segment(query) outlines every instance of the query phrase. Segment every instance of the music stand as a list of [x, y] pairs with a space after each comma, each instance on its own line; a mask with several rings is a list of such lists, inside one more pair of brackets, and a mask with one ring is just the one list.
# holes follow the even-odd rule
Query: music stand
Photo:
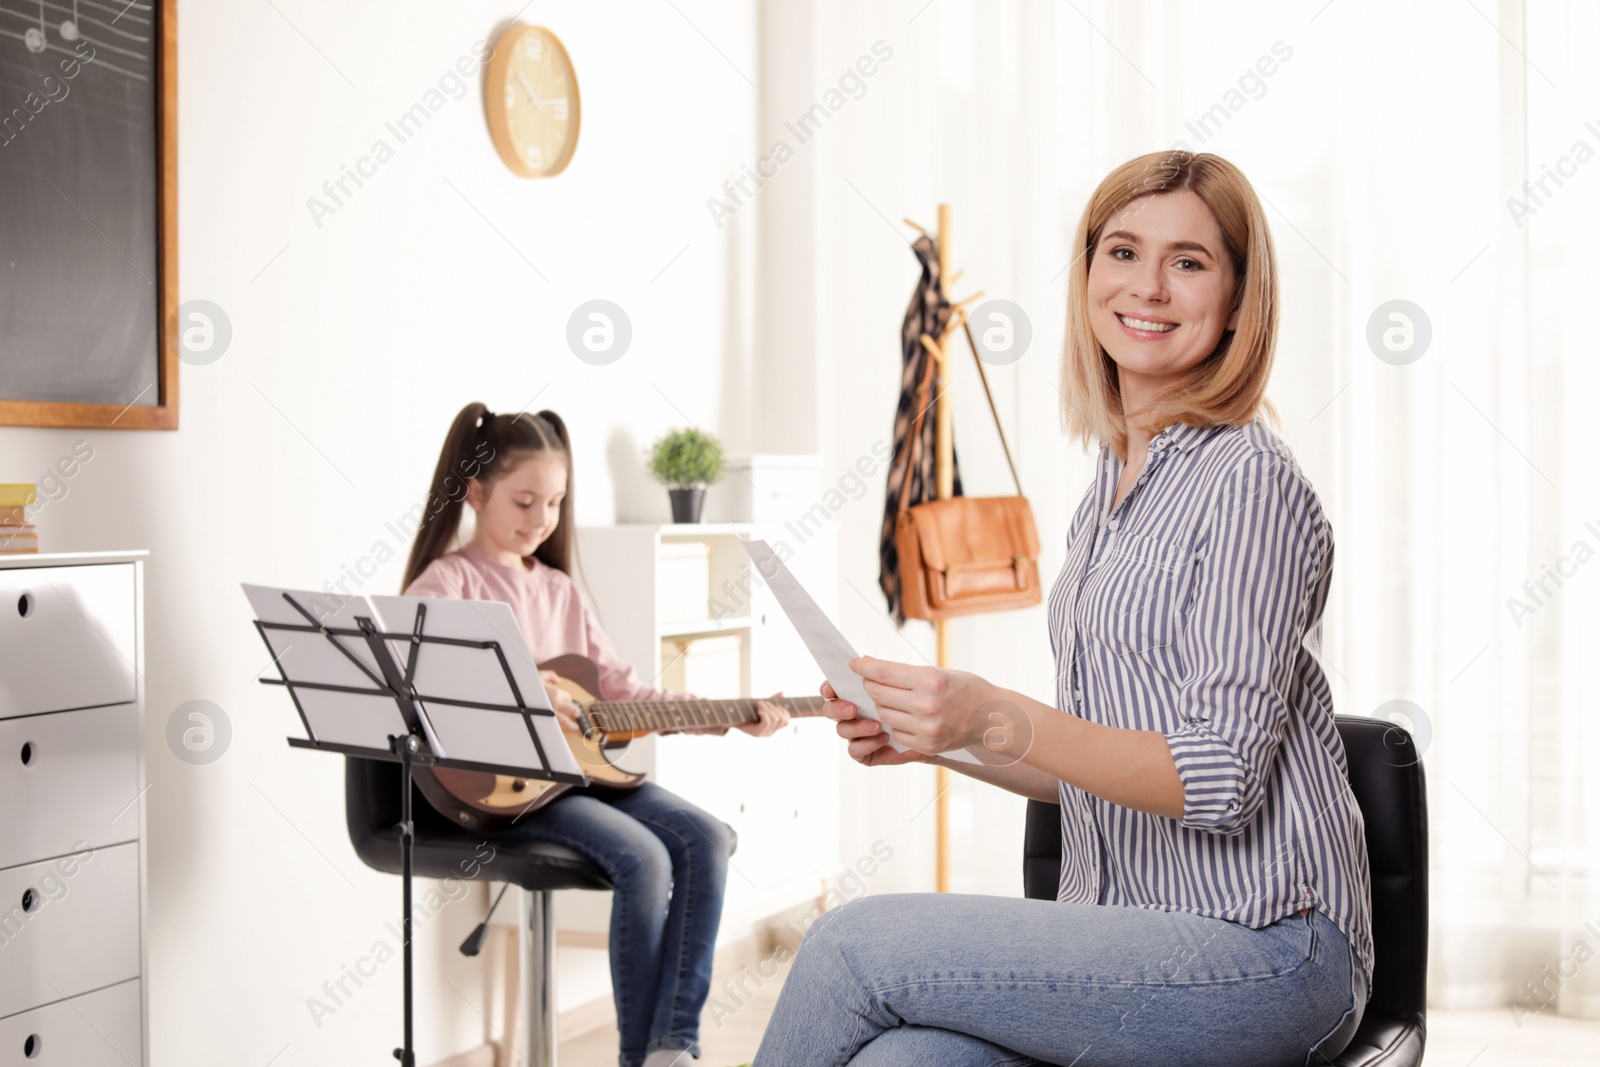
[[[365, 598], [247, 585], [242, 586], [256, 613], [255, 625], [272, 656], [280, 677], [259, 679], [263, 684], [283, 686], [292, 699], [308, 737], [287, 739], [290, 746], [401, 763], [401, 812], [404, 1047], [393, 1050], [402, 1067], [414, 1067], [412, 1000], [412, 768], [417, 766], [459, 769], [584, 785], [588, 782], [561, 733], [538, 673], [524, 670], [525, 651], [519, 648], [509, 660], [500, 640], [449, 636], [447, 626], [425, 631], [429, 602], [418, 598], [384, 598], [393, 623], [409, 622], [409, 630], [379, 625], [385, 620]], [[487, 699], [483, 678], [462, 677], [462, 698], [433, 690], [454, 687], [465, 651], [492, 652], [510, 701]], [[428, 695], [419, 694], [416, 682], [426, 647], [455, 660], [448, 671], [433, 671]], [[430, 706], [450, 710], [451, 747], [462, 753], [449, 758], [429, 714]], [[493, 632], [521, 636], [507, 605], [484, 603], [479, 609], [501, 608], [505, 617]], [[504, 716], [519, 716], [520, 723], [508, 723]], [[413, 613], [402, 621], [402, 608]]]

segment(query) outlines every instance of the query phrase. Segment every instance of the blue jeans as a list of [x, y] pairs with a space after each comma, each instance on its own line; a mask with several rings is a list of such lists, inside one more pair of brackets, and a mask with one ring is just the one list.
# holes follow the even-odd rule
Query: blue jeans
[[1039, 1063], [1094, 1067], [1281, 1067], [1330, 1061], [1351, 1041], [1368, 999], [1365, 978], [1344, 936], [1320, 911], [1292, 915], [1261, 929], [1185, 913], [1019, 899], [920, 894], [873, 896], [849, 903], [818, 918], [804, 939], [754, 1063], [758, 1067], [1017, 1067]]
[[559, 843], [586, 855], [604, 870], [615, 888], [610, 925], [610, 963], [619, 1030], [622, 1067], [637, 1067], [652, 1050], [685, 1048], [698, 1058], [699, 1015], [708, 996], [716, 934], [719, 925], [733, 832], [726, 824], [666, 790], [649, 782], [613, 800], [572, 793], [529, 815], [502, 836]]

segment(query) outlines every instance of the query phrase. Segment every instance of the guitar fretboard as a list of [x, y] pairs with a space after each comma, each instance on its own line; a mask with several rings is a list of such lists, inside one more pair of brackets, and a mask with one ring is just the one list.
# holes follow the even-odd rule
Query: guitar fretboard
[[[713, 726], [736, 726], [758, 721], [757, 699], [713, 699], [692, 701], [597, 702], [589, 706], [586, 713], [592, 725], [601, 732], [612, 735]], [[824, 698], [785, 698], [778, 701], [796, 718], [821, 715]]]

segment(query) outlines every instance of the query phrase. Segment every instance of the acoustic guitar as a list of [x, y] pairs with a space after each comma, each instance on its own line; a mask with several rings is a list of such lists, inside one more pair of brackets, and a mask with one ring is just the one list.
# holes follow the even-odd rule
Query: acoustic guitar
[[[632, 739], [660, 731], [712, 726], [736, 726], [758, 721], [757, 699], [607, 702], [592, 695], [600, 690], [598, 666], [586, 656], [563, 655], [538, 664], [540, 670], [557, 673], [560, 687], [579, 705], [579, 731], [563, 729], [564, 738], [591, 785], [581, 786], [450, 768], [414, 767], [414, 781], [432, 806], [455, 822], [475, 830], [502, 829], [572, 790], [603, 797], [638, 788], [646, 777], [613, 765], [606, 752], [626, 745]], [[795, 718], [821, 715], [824, 701], [820, 696], [809, 698], [783, 698], [779, 701]]]

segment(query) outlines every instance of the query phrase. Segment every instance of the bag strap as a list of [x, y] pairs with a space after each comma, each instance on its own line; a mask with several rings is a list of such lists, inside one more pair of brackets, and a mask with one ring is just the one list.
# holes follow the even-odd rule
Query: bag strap
[[[963, 317], [962, 328], [974, 357], [977, 372], [984, 389], [986, 397], [1018, 495], [1025, 497], [1014, 462], [977, 346], [971, 332], [970, 322]], [[911, 466], [916, 460], [915, 450], [922, 444], [922, 428], [927, 410], [931, 403], [927, 398], [938, 357], [924, 348], [928, 362], [918, 392], [919, 409], [913, 427], [908, 449], [908, 462], [906, 480], [909, 484]], [[908, 486], [902, 486], [899, 510], [904, 513], [909, 507]]]
[[1024, 495], [1017, 472], [984, 369], [982, 360], [980, 356], [967, 319], [963, 317], [962, 326], [975, 360], [976, 365], [1001, 442], [1019, 497]]

